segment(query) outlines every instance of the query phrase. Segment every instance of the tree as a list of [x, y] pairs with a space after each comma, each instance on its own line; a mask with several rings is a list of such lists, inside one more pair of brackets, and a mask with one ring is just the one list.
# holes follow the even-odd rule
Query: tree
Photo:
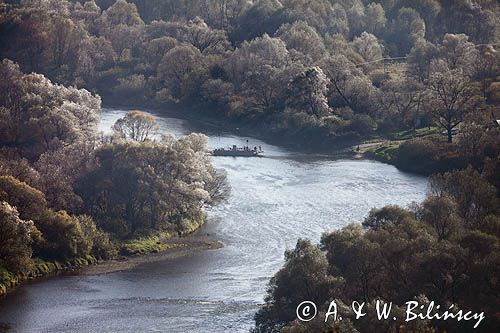
[[158, 68], [158, 80], [165, 85], [166, 89], [165, 96], [166, 94], [166, 100], [170, 99], [176, 101], [180, 100], [187, 96], [189, 91], [188, 87], [191, 81], [195, 80], [194, 73], [205, 69], [203, 57], [198, 49], [190, 45], [181, 45], [173, 48], [164, 55]]
[[92, 246], [92, 238], [97, 237], [105, 242], [104, 236], [98, 233], [94, 235], [83, 233], [77, 217], [71, 216], [64, 211], [56, 212], [48, 208], [44, 194], [22, 182], [10, 176], [2, 176], [0, 179], [0, 201], [4, 201], [16, 207], [20, 211], [15, 213], [23, 220], [30, 221], [36, 228], [33, 229], [33, 242], [27, 243], [32, 245], [35, 256], [50, 259], [61, 259], [65, 260], [78, 256], [83, 256], [90, 253]]
[[113, 46], [113, 48], [117, 55], [118, 59], [121, 63], [126, 64], [133, 62], [134, 51], [140, 46], [143, 41], [144, 31], [144, 27], [141, 25], [126, 25], [122, 24], [108, 29], [102, 34], [109, 40]]
[[78, 186], [78, 192], [85, 202], [84, 212], [90, 215], [98, 222], [100, 227], [120, 237], [132, 236], [137, 232], [151, 230], [162, 230], [184, 232], [205, 218], [200, 208], [221, 202], [225, 193], [224, 178], [216, 173], [206, 155], [206, 136], [193, 134], [178, 140], [166, 136], [161, 142], [153, 141], [120, 141], [100, 147], [96, 152], [99, 166], [80, 180]]
[[353, 43], [353, 47], [363, 58], [367, 62], [372, 62], [376, 60], [379, 60], [383, 58], [383, 47], [375, 36], [367, 32], [363, 32], [359, 37], [354, 38]]
[[141, 74], [135, 74], [118, 79], [118, 85], [113, 88], [114, 92], [117, 97], [134, 102], [139, 103], [144, 103], [146, 98], [145, 94], [147, 82], [145, 76]]
[[74, 71], [82, 42], [85, 38], [85, 32], [80, 28], [70, 19], [62, 17], [53, 17], [51, 24], [51, 30], [49, 34], [49, 39], [48, 44], [52, 66], [58, 71], [60, 70], [62, 66], [69, 66], [69, 73], [61, 73], [65, 76], [71, 77], [70, 73]]
[[431, 74], [428, 88], [429, 94], [428, 106], [432, 115], [436, 120], [439, 126], [446, 130], [448, 143], [452, 143], [453, 135], [453, 130], [463, 121], [466, 114], [476, 110], [481, 101], [477, 84], [467, 75], [460, 69], [449, 69], [446, 65], [441, 62], [435, 62], [433, 73]]
[[446, 194], [441, 196], [430, 196], [423, 202], [423, 221], [433, 227], [440, 240], [445, 240], [450, 238], [457, 230], [462, 222], [457, 213], [458, 207], [453, 198]]
[[353, 4], [348, 5], [344, 7], [339, 3], [333, 3], [327, 0], [318, 0], [313, 2], [309, 2], [290, 0], [279, 2], [284, 4], [287, 19], [291, 21], [296, 21], [300, 20], [305, 21], [319, 33], [323, 35], [328, 33], [332, 34], [339, 33], [346, 35], [349, 31], [349, 19], [345, 9], [352, 8]]
[[474, 44], [468, 40], [468, 36], [464, 34], [446, 34], [443, 38], [441, 46], [439, 51], [440, 55], [440, 59], [442, 59], [450, 70], [461, 70], [466, 74], [470, 76], [475, 75], [474, 71], [477, 67], [477, 63], [479, 58], [479, 53]]
[[107, 70], [115, 65], [115, 61], [117, 56], [110, 41], [103, 37], [90, 36], [89, 38], [85, 38], [82, 42], [78, 56], [75, 72], [75, 82], [90, 87], [97, 85], [100, 72]]
[[301, 111], [320, 117], [328, 115], [331, 111], [328, 105], [327, 97], [328, 89], [328, 79], [320, 67], [313, 67], [307, 69], [292, 80], [289, 86], [290, 91], [287, 103], [290, 107], [296, 110]]
[[229, 60], [229, 73], [231, 81], [234, 85], [236, 90], [241, 90], [246, 98], [245, 101], [249, 109], [259, 111], [274, 111], [278, 109], [282, 106], [284, 100], [286, 85], [294, 74], [294, 69], [288, 68], [289, 53], [284, 42], [278, 38], [271, 38], [266, 33], [263, 37], [254, 39], [250, 42], [245, 42], [234, 52]]
[[56, 260], [66, 260], [87, 255], [91, 253], [91, 241], [85, 237], [81, 227], [77, 218], [69, 215], [63, 211], [55, 212], [51, 210], [47, 210], [45, 216], [35, 224], [37, 228], [41, 233], [43, 237], [42, 241], [34, 245], [34, 252], [36, 256], [47, 259]]
[[368, 4], [365, 11], [365, 25], [368, 32], [373, 34], [378, 35], [382, 32], [386, 25], [387, 19], [385, 15], [385, 11], [381, 4], [373, 2]]
[[403, 0], [401, 2], [403, 7], [411, 8], [417, 11], [422, 19], [424, 20], [428, 36], [435, 36], [435, 31], [438, 27], [436, 20], [442, 9], [441, 6], [440, 1], [436, 0]]
[[95, 159], [94, 154], [95, 144], [92, 142], [85, 142], [61, 148], [61, 149], [44, 153], [40, 157], [34, 165], [40, 177], [36, 185], [43, 191], [49, 207], [56, 210], [64, 210], [75, 214], [82, 206], [82, 199], [75, 193], [74, 188], [77, 179], [84, 175], [95, 167]]
[[42, 219], [47, 209], [47, 205], [44, 194], [38, 190], [19, 180], [11, 176], [0, 176], [0, 201], [4, 201], [16, 207], [20, 215], [20, 218], [24, 220], [31, 220], [36, 221]]
[[96, 4], [95, 0], [88, 0], [90, 1], [85, 1], [83, 5], [79, 3], [75, 4], [75, 6], [71, 14], [72, 18], [83, 21], [87, 30], [88, 31], [94, 34], [96, 32], [96, 28], [95, 24], [97, 20], [101, 14], [101, 8]]
[[344, 4], [343, 4], [346, 11], [349, 22], [350, 34], [352, 36], [358, 35], [364, 31], [365, 7], [361, 1], [357, 0], [351, 0]]
[[103, 231], [99, 228], [91, 217], [87, 215], [81, 215], [74, 217], [76, 218], [84, 236], [84, 238], [88, 240], [89, 244], [90, 253], [94, 255], [96, 258], [103, 259], [110, 259], [114, 257], [117, 253], [115, 246], [111, 241], [109, 235]]
[[117, 0], [115, 3], [102, 13], [100, 20], [106, 25], [111, 28], [120, 25], [134, 26], [135, 25], [144, 25], [143, 19], [142, 20], [135, 4], [129, 3], [125, 0]]
[[431, 62], [439, 57], [439, 47], [427, 41], [420, 39], [411, 50], [408, 56], [408, 62], [409, 72], [411, 76], [415, 78], [418, 82], [422, 84], [427, 85], [431, 74]]
[[0, 74], [3, 79], [0, 85], [0, 143], [5, 146], [16, 150], [19, 155], [33, 161], [46, 151], [52, 151], [90, 138], [94, 136], [100, 110], [100, 98], [83, 89], [79, 89], [72, 87], [68, 88], [56, 85], [42, 75], [21, 73], [18, 66], [8, 60], [3, 60], [0, 66]]
[[329, 80], [329, 99], [332, 106], [340, 107], [349, 106], [354, 112], [365, 113], [374, 110], [374, 105], [370, 102], [376, 91], [368, 77], [364, 75], [362, 71], [344, 55], [339, 55], [322, 59], [319, 64]]
[[70, 2], [66, 0], [21, 0], [22, 5], [26, 7], [36, 8], [37, 9], [41, 9], [51, 14], [55, 14], [59, 16], [70, 16]]
[[410, 77], [404, 77], [385, 81], [381, 89], [381, 103], [388, 112], [384, 116], [388, 119], [394, 120], [397, 124], [396, 126], [400, 126], [403, 124], [407, 124], [415, 130], [421, 116], [423, 116], [423, 105], [425, 93], [426, 92], [423, 85], [418, 81]]
[[323, 304], [333, 296], [333, 291], [340, 285], [339, 281], [328, 274], [328, 263], [324, 254], [320, 251], [319, 247], [306, 240], [299, 239], [294, 249], [285, 251], [285, 263], [283, 268], [274, 275], [270, 282], [265, 301], [266, 305], [255, 315], [256, 325], [254, 332], [277, 332], [288, 322], [293, 321], [296, 317], [296, 308], [302, 301], [307, 300], [314, 302], [316, 304]]
[[136, 141], [143, 142], [151, 139], [150, 135], [154, 135], [158, 128], [158, 124], [156, 120], [152, 115], [139, 111], [130, 111], [123, 117], [117, 120], [113, 126], [114, 132], [120, 137]]
[[310, 65], [322, 58], [326, 51], [322, 39], [317, 33], [315, 29], [310, 26], [304, 21], [297, 21], [292, 24], [285, 24], [279, 28], [275, 35], [286, 43], [287, 49], [290, 51], [294, 51], [299, 54], [296, 60], [301, 61], [306, 65]]
[[393, 35], [391, 39], [397, 46], [398, 53], [402, 55], [408, 54], [417, 41], [424, 38], [426, 29], [425, 23], [420, 16], [418, 12], [411, 8], [404, 8], [404, 7], [399, 10], [398, 15], [393, 24]]
[[231, 188], [229, 182], [227, 178], [227, 173], [223, 170], [218, 170], [212, 169], [214, 170], [210, 170], [211, 175], [211, 179], [206, 185], [206, 190], [208, 191], [210, 198], [205, 204], [211, 206], [215, 206], [225, 202], [228, 198], [231, 192]]
[[390, 225], [398, 225], [402, 223], [408, 223], [412, 220], [412, 216], [407, 211], [400, 207], [396, 206], [386, 206], [379, 209], [372, 209], [369, 214], [365, 219], [362, 224], [366, 228], [376, 230], [384, 227]]
[[242, 85], [245, 81], [247, 73], [260, 69], [267, 66], [279, 69], [283, 69], [289, 61], [289, 53], [284, 42], [278, 38], [273, 38], [266, 34], [249, 42], [245, 41], [233, 54], [230, 60], [230, 70], [231, 78], [236, 85], [238, 86]]
[[4, 201], [0, 201], [0, 267], [12, 272], [15, 273], [25, 272], [31, 265], [31, 257], [32, 253], [31, 246], [31, 234], [37, 231], [32, 221], [25, 221], [20, 218], [16, 209]]
[[431, 194], [438, 196], [449, 195], [458, 203], [458, 214], [465, 220], [466, 224], [476, 228], [481, 226], [480, 224], [487, 215], [498, 213], [498, 207], [500, 207], [496, 193], [495, 186], [491, 184], [475, 170], [470, 166], [464, 170], [435, 175], [431, 177], [430, 182]]
[[180, 39], [188, 42], [195, 47], [202, 53], [215, 53], [222, 52], [229, 49], [230, 45], [225, 32], [221, 30], [217, 30], [211, 29], [201, 18], [196, 18], [196, 19], [189, 21]]
[[230, 38], [233, 43], [237, 45], [245, 41], [249, 41], [264, 35], [267, 34], [272, 34], [283, 24], [285, 19], [281, 10], [283, 6], [280, 2], [273, 0], [262, 0], [252, 3], [241, 15], [236, 22], [234, 30], [230, 34]]
[[167, 36], [153, 39], [145, 42], [143, 52], [144, 52], [144, 56], [151, 65], [152, 63], [155, 69], [156, 69], [162, 58], [166, 53], [178, 45], [180, 43], [176, 39], [172, 37]]

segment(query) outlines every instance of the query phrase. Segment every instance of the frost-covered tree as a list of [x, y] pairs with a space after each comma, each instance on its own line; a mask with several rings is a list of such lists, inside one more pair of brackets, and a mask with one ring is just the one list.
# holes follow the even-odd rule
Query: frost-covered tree
[[37, 232], [32, 221], [25, 221], [20, 218], [16, 208], [4, 201], [0, 201], [0, 267], [12, 272], [17, 273], [25, 271], [30, 267], [32, 254], [31, 245], [32, 240], [31, 235]]
[[54, 150], [91, 138], [95, 133], [95, 126], [98, 122], [100, 109], [100, 98], [83, 89], [69, 88], [54, 84], [41, 74], [23, 74], [17, 65], [8, 60], [3, 60], [0, 65], [0, 75], [3, 79], [0, 84], [0, 144], [15, 150], [21, 155], [31, 160], [35, 160], [43, 153], [50, 150]]
[[332, 56], [321, 60], [320, 65], [330, 82], [329, 86], [330, 100], [333, 105], [339, 107], [348, 106], [354, 111], [367, 113], [374, 110], [375, 106], [369, 102], [375, 93], [375, 89], [370, 80], [359, 68], [343, 55]]
[[329, 107], [327, 97], [329, 80], [320, 67], [312, 67], [307, 69], [294, 78], [289, 85], [289, 97], [287, 101], [288, 106], [300, 112], [305, 112], [320, 117], [328, 115], [331, 111]]
[[130, 111], [123, 117], [117, 120], [113, 126], [113, 130], [119, 137], [136, 141], [142, 142], [151, 139], [158, 129], [158, 124], [154, 116], [140, 111]]
[[278, 37], [285, 42], [288, 50], [298, 53], [297, 60], [302, 61], [304, 64], [309, 65], [318, 60], [325, 54], [325, 47], [322, 39], [313, 28], [304, 21], [297, 21], [292, 24], [286, 24], [280, 27], [280, 29], [276, 32], [275, 36]]
[[227, 189], [224, 175], [219, 173], [213, 168], [207, 155], [207, 140], [205, 136], [197, 134], [178, 139], [166, 136], [162, 141], [122, 141], [100, 147], [96, 153], [98, 167], [81, 179], [78, 187], [85, 204], [85, 212], [94, 217], [101, 227], [120, 237], [132, 235], [140, 230], [155, 229], [183, 232], [188, 230], [205, 218], [200, 208], [214, 204], [224, 199]]
[[352, 45], [353, 45], [353, 49], [357, 51], [363, 58], [367, 62], [372, 62], [376, 60], [379, 60], [383, 58], [383, 54], [384, 48], [378, 40], [376, 36], [367, 32], [363, 32], [359, 37], [354, 38]]

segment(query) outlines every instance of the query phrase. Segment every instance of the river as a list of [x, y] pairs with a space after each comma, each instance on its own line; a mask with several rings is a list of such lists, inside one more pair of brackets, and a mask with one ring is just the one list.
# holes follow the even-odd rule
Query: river
[[[360, 222], [371, 208], [392, 204], [406, 205], [413, 201], [422, 201], [428, 184], [426, 178], [404, 173], [390, 165], [368, 160], [336, 159], [330, 156], [310, 155], [291, 151], [254, 139], [201, 128], [208, 135], [210, 148], [245, 144], [247, 139], [252, 147], [261, 145], [267, 154], [265, 158], [213, 157], [214, 165], [227, 171], [233, 191], [228, 203], [209, 212], [209, 220], [203, 231], [212, 235], [224, 244], [224, 248], [204, 252], [167, 262], [145, 264], [130, 270], [95, 276], [61, 276], [27, 283], [0, 301], [0, 323], [8, 323], [13, 332], [247, 332], [253, 326], [253, 315], [262, 302], [269, 279], [282, 266], [284, 250], [295, 246], [297, 238], [309, 238], [317, 243], [324, 232], [337, 229], [351, 222]], [[200, 128], [187, 121], [166, 117], [159, 117], [161, 132], [184, 135]], [[108, 132], [112, 123], [127, 112], [122, 110], [104, 109], [100, 129]]]

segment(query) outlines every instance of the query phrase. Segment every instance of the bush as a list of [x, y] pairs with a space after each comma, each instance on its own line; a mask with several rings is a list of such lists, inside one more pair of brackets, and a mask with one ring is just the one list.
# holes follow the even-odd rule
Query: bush
[[372, 134], [376, 127], [376, 123], [369, 115], [363, 114], [355, 114], [350, 124], [347, 129], [358, 133], [361, 135], [367, 135]]
[[111, 241], [108, 234], [103, 231], [97, 227], [95, 223], [91, 217], [86, 215], [82, 215], [75, 218], [79, 221], [79, 223], [85, 238], [90, 244], [91, 254], [98, 258], [103, 259], [109, 259], [114, 257], [117, 253], [116, 247]]
[[31, 187], [27, 184], [11, 176], [0, 176], [0, 200], [5, 201], [17, 208], [21, 219], [30, 220], [36, 221], [42, 217], [47, 209], [47, 205], [44, 194], [38, 190]]
[[400, 145], [396, 158], [396, 166], [406, 171], [427, 175], [443, 172], [456, 169], [464, 169], [467, 165], [467, 160], [456, 151], [456, 147], [438, 140], [416, 138], [418, 139], [408, 140]]
[[35, 253], [42, 258], [54, 260], [67, 260], [79, 256], [84, 256], [91, 253], [92, 246], [91, 241], [87, 238], [83, 232], [78, 219], [69, 215], [65, 211], [58, 212], [48, 211], [44, 217], [36, 225], [38, 229], [42, 232], [43, 240], [35, 246]]
[[371, 229], [377, 229], [382, 228], [387, 225], [396, 225], [410, 221], [412, 217], [410, 213], [404, 209], [398, 206], [394, 206], [390, 205], [379, 209], [374, 208], [370, 212], [367, 218], [362, 222], [363, 227]]
[[20, 219], [17, 210], [6, 202], [0, 202], [0, 266], [12, 272], [17, 273], [25, 271], [30, 267], [32, 251], [30, 246], [31, 240], [31, 233], [36, 232], [33, 222]]

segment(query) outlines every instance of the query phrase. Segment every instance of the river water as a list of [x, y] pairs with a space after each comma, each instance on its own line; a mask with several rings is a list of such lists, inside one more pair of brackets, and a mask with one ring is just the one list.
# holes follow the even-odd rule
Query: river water
[[[96, 276], [61, 276], [26, 284], [0, 301], [0, 323], [7, 323], [14, 332], [247, 332], [253, 326], [253, 315], [262, 302], [269, 279], [282, 266], [284, 250], [295, 246], [297, 238], [309, 238], [317, 243], [322, 233], [339, 228], [351, 222], [360, 222], [371, 208], [391, 204], [406, 205], [413, 201], [422, 201], [428, 184], [426, 178], [404, 173], [389, 165], [367, 160], [334, 159], [330, 156], [309, 155], [286, 150], [252, 138], [233, 135], [195, 126], [189, 122], [174, 118], [160, 117], [161, 132], [183, 135], [199, 129], [208, 135], [210, 148], [245, 144], [247, 139], [252, 147], [261, 145], [266, 153], [266, 158], [213, 157], [216, 166], [227, 171], [232, 188], [232, 193], [228, 203], [209, 212], [209, 221], [203, 232], [212, 234], [225, 245], [221, 249], [205, 251], [191, 256], [161, 263], [144, 264], [131, 270]], [[106, 109], [102, 113], [101, 129], [108, 132], [115, 120], [124, 115], [127, 111]]]

